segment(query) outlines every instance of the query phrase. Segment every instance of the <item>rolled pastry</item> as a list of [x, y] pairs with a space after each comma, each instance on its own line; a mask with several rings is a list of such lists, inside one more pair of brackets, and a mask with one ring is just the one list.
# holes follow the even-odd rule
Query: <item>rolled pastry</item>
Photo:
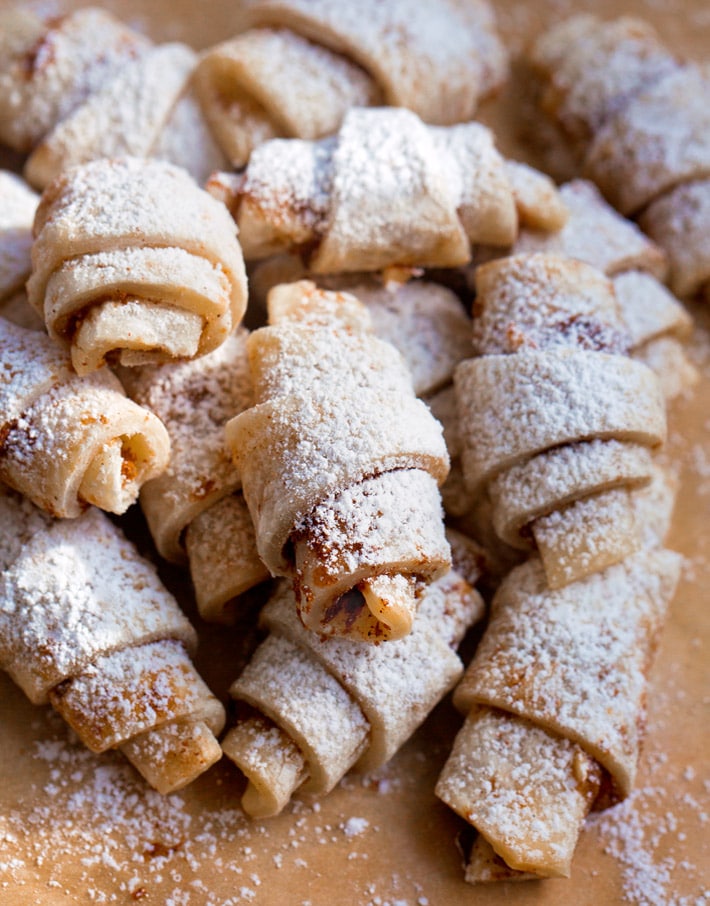
[[246, 304], [246, 280], [243, 260], [233, 221], [224, 207], [197, 186], [185, 171], [166, 162], [128, 157], [91, 162], [63, 173], [44, 193], [34, 221], [33, 270], [27, 285], [30, 302], [44, 318], [50, 336], [70, 350], [76, 372], [86, 375], [108, 361], [129, 365], [194, 358], [217, 348], [241, 320]]
[[548, 589], [542, 564], [536, 557], [515, 568], [501, 584], [493, 602], [489, 625], [453, 701], [466, 718], [436, 785], [436, 795], [478, 830], [466, 878], [471, 883], [507, 878], [569, 876], [573, 852], [586, 815], [595, 804], [602, 807], [607, 792], [607, 802], [627, 796], [633, 787], [644, 723], [647, 679], [660, 630], [678, 578], [680, 557], [658, 546], [641, 550], [622, 562], [559, 590]]
[[567, 220], [558, 231], [544, 231], [526, 225], [521, 230], [511, 251], [516, 254], [545, 252], [586, 262], [610, 277], [633, 270], [646, 272], [662, 283], [667, 279], [668, 263], [664, 250], [645, 235], [634, 222], [620, 215], [605, 199], [594, 183], [589, 180], [578, 178], [567, 182], [559, 187], [559, 196], [567, 211]]
[[44, 20], [35, 14], [17, 6], [1, 13], [0, 26], [0, 140], [19, 152], [30, 152], [51, 129], [124, 66], [139, 58], [149, 46], [149, 40], [130, 29], [105, 10], [88, 7], [54, 19]]
[[682, 183], [651, 203], [638, 219], [641, 227], [666, 250], [671, 263], [670, 284], [674, 292], [680, 297], [691, 297], [699, 293], [710, 299], [710, 179], [700, 179]]
[[42, 332], [26, 329], [0, 317], [0, 346], [4, 368], [0, 369], [0, 480], [28, 496], [34, 503], [58, 517], [77, 517], [90, 503], [115, 514], [123, 513], [137, 498], [142, 485], [165, 470], [170, 456], [170, 441], [165, 427], [153, 413], [128, 399], [118, 379], [106, 369], [93, 375], [77, 376], [67, 355]]
[[652, 276], [641, 271], [632, 270], [616, 275], [612, 280], [614, 288], [631, 340], [630, 354], [636, 359], [647, 364], [656, 375], [666, 399], [671, 400], [695, 385], [699, 379], [698, 371], [685, 352], [685, 342], [692, 331], [692, 318], [675, 296]]
[[0, 175], [0, 315], [21, 326], [33, 329], [43, 329], [44, 325], [28, 302], [23, 286], [31, 271], [32, 226], [39, 197], [22, 179], [12, 172], [1, 170]]
[[296, 790], [317, 794], [328, 793], [352, 767], [364, 771], [379, 767], [393, 756], [459, 678], [463, 668], [455, 650], [469, 627], [483, 615], [482, 599], [456, 571], [451, 571], [427, 587], [414, 628], [405, 638], [379, 645], [345, 639], [323, 638], [305, 629], [297, 618], [292, 589], [283, 583], [262, 611], [261, 624], [269, 633], [229, 692], [243, 706], [242, 716], [223, 739], [223, 751], [246, 775], [248, 783], [242, 802], [245, 811], [255, 817], [266, 817], [281, 812]]
[[307, 627], [319, 633], [376, 639], [400, 637], [410, 631], [421, 589], [449, 567], [449, 549], [444, 535], [438, 485], [447, 475], [448, 459], [440, 428], [425, 405], [413, 393], [410, 375], [395, 348], [374, 336], [365, 307], [352, 295], [318, 290], [312, 282], [304, 281], [274, 288], [269, 295], [269, 326], [251, 333], [248, 345], [256, 405], [227, 422], [227, 441], [242, 477], [244, 494], [255, 524], [258, 552], [272, 574], [293, 578], [300, 617]]
[[540, 84], [540, 105], [552, 116], [568, 139], [576, 145], [581, 172], [597, 183], [608, 200], [625, 215], [637, 217], [644, 230], [665, 249], [669, 256], [671, 288], [679, 296], [692, 296], [706, 286], [710, 275], [705, 212], [710, 210], [710, 117], [705, 99], [710, 85], [705, 69], [673, 57], [649, 24], [629, 17], [607, 22], [583, 14], [561, 23], [540, 37], [531, 52], [531, 63]]
[[[446, 514], [458, 516], [469, 511], [473, 503], [465, 488], [459, 462], [460, 447], [452, 381], [456, 365], [471, 355], [471, 321], [459, 297], [445, 286], [427, 279], [413, 279], [414, 271], [394, 268], [381, 274], [319, 275], [313, 279], [322, 288], [351, 293], [367, 306], [376, 334], [399, 350], [410, 370], [415, 393], [424, 399], [442, 425], [451, 463], [450, 473], [441, 488], [442, 500]], [[258, 264], [250, 274], [250, 303], [264, 304], [268, 290], [279, 283], [305, 278], [309, 274], [295, 256], [273, 256]]]
[[[508, 166], [495, 148], [491, 131], [475, 122], [449, 127], [430, 127], [405, 108], [354, 108], [347, 113], [337, 135], [320, 140], [276, 139], [263, 143], [252, 153], [246, 170], [242, 174], [216, 173], [208, 183], [208, 190], [227, 204], [238, 224], [246, 260], [263, 258], [284, 251], [298, 251], [313, 274], [380, 270], [393, 266], [455, 267], [471, 260], [471, 243], [509, 246], [518, 232], [518, 204]], [[536, 208], [540, 222], [559, 227], [558, 211], [545, 204]]]
[[513, 253], [546, 252], [578, 259], [594, 266], [611, 278], [623, 318], [630, 336], [630, 354], [649, 365], [656, 373], [667, 398], [672, 398], [694, 384], [698, 378], [697, 371], [686, 355], [683, 342], [689, 335], [692, 323], [689, 314], [679, 302], [662, 284], [668, 272], [667, 258], [661, 247], [644, 235], [635, 223], [622, 217], [608, 204], [594, 184], [588, 180], [576, 179], [562, 185], [558, 192], [570, 215], [563, 228], [556, 232], [523, 228], [513, 248]]
[[0, 46], [5, 51], [0, 69], [0, 85], [2, 89], [0, 139], [20, 151], [31, 152], [23, 170], [29, 182], [41, 190], [63, 170], [94, 159], [127, 155], [164, 157], [186, 168], [201, 183], [215, 167], [224, 164], [189, 84], [198, 56], [184, 44], [175, 43], [156, 46], [100, 9], [80, 9], [58, 19], [44, 19], [20, 9], [5, 12]]
[[651, 451], [664, 441], [666, 429], [665, 402], [656, 377], [647, 366], [626, 356], [627, 342], [613, 289], [602, 273], [580, 261], [540, 253], [507, 257], [480, 267], [476, 273], [478, 292], [474, 309], [474, 350], [479, 355], [458, 365], [455, 378], [464, 477], [472, 495], [491, 498], [493, 525], [498, 535], [510, 546], [538, 548], [550, 587], [557, 588], [623, 559], [639, 545], [629, 493], [650, 480]]
[[276, 285], [310, 278], [322, 289], [346, 292], [355, 296], [367, 307], [376, 334], [397, 348], [409, 368], [415, 393], [425, 398], [451, 383], [455, 366], [471, 354], [470, 318], [460, 298], [447, 287], [428, 279], [414, 279], [418, 272], [410, 269], [391, 269], [382, 273], [318, 275], [311, 275], [294, 256], [282, 255], [259, 262], [250, 273], [249, 284], [250, 302], [265, 309], [268, 292]]
[[187, 784], [222, 756], [215, 737], [224, 724], [224, 709], [195, 671], [188, 654], [196, 647], [196, 634], [150, 565], [105, 515], [93, 508], [74, 520], [54, 520], [9, 489], [0, 487], [0, 663], [35, 705], [50, 702], [94, 753], [119, 748], [154, 787], [164, 794]]
[[195, 52], [181, 44], [168, 44], [149, 49], [138, 59], [127, 65], [65, 118], [58, 122], [33, 151], [26, 163], [24, 173], [29, 182], [43, 189], [63, 171], [71, 167], [104, 157], [126, 156], [149, 157], [179, 97], [196, 62]]
[[333, 0], [251, 0], [242, 11], [246, 31], [204, 53], [196, 73], [196, 86], [207, 117], [220, 144], [235, 168], [245, 166], [253, 149], [264, 140], [281, 137], [315, 140], [337, 131], [348, 108], [379, 105], [410, 108], [425, 121], [442, 126], [472, 120], [479, 100], [500, 86], [506, 74], [506, 54], [496, 32], [493, 11], [485, 0], [465, 4], [414, 0], [383, 4], [372, 0], [353, 6]]
[[229, 621], [235, 612], [235, 598], [267, 579], [269, 574], [257, 554], [252, 522], [242, 495], [240, 476], [224, 443], [224, 425], [228, 419], [252, 405], [253, 399], [246, 349], [247, 331], [239, 327], [219, 348], [194, 361], [123, 369], [120, 374], [130, 398], [154, 412], [168, 429], [171, 445], [171, 458], [167, 469], [142, 487], [140, 502], [158, 552], [173, 563], [189, 564], [200, 616], [211, 621]]
[[13, 173], [2, 170], [0, 174], [0, 302], [22, 289], [31, 269], [32, 227], [35, 213], [39, 200], [38, 196], [22, 179]]

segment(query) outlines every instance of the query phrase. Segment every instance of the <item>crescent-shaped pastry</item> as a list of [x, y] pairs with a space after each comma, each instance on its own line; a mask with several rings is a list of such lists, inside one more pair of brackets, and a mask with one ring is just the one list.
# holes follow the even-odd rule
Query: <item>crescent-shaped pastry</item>
[[[403, 108], [353, 108], [347, 113], [337, 135], [317, 141], [275, 139], [256, 147], [243, 174], [216, 173], [208, 183], [208, 190], [227, 204], [238, 224], [246, 260], [263, 258], [284, 251], [299, 251], [313, 274], [380, 270], [394, 266], [454, 267], [470, 261], [472, 243], [510, 246], [518, 232], [518, 196], [534, 201], [535, 195], [525, 191], [519, 178], [513, 184], [510, 174], [518, 171], [508, 167], [494, 146], [492, 133], [483, 125], [473, 122], [450, 127], [427, 126], [412, 112]], [[559, 207], [549, 207], [548, 198], [535, 207], [538, 222], [556, 229], [563, 221]]]
[[563, 226], [558, 231], [540, 230], [525, 224], [512, 248], [515, 254], [543, 252], [584, 261], [610, 277], [633, 270], [646, 272], [659, 281], [665, 281], [668, 274], [668, 261], [663, 249], [645, 235], [634, 222], [620, 215], [605, 199], [593, 182], [579, 178], [566, 182], [558, 188], [559, 198], [566, 208], [568, 216]]
[[612, 798], [625, 798], [633, 788], [644, 722], [647, 679], [660, 630], [678, 578], [680, 557], [658, 546], [637, 552], [620, 563], [556, 591], [548, 587], [543, 566], [536, 557], [513, 569], [495, 594], [488, 628], [454, 696], [454, 702], [466, 718], [436, 785], [436, 795], [478, 830], [466, 877], [472, 883], [494, 880], [569, 876], [571, 860], [584, 819], [594, 804], [604, 805], [602, 794], [611, 789]]
[[[243, 707], [242, 717], [223, 739], [223, 751], [245, 774], [249, 782], [241, 804], [250, 816], [263, 817], [281, 812], [296, 790], [324, 795], [353, 767], [366, 772], [383, 764], [393, 756], [462, 674], [462, 666], [455, 650], [469, 627], [483, 615], [483, 600], [454, 569], [427, 587], [414, 627], [407, 637], [379, 645], [346, 639], [322, 638], [304, 628], [298, 619], [291, 589], [283, 583], [261, 612], [261, 625], [270, 632], [229, 692]], [[452, 545], [467, 545], [460, 537]]]
[[531, 67], [538, 82], [538, 102], [576, 149], [580, 172], [595, 181], [609, 201], [623, 213], [637, 217], [642, 227], [668, 253], [672, 290], [681, 297], [693, 295], [707, 286], [710, 269], [706, 228], [710, 200], [710, 118], [705, 100], [709, 85], [707, 72], [700, 66], [675, 58], [649, 24], [630, 17], [605, 22], [587, 14], [560, 23], [538, 39], [530, 54]]
[[667, 258], [662, 248], [646, 236], [635, 223], [624, 218], [608, 204], [594, 184], [587, 180], [576, 179], [562, 185], [559, 194], [568, 211], [568, 219], [560, 231], [552, 232], [523, 228], [512, 250], [514, 254], [542, 252], [578, 259], [594, 266], [611, 278], [624, 322], [630, 335], [630, 354], [649, 365], [657, 375], [667, 398], [675, 397], [698, 380], [697, 371], [685, 353], [683, 342], [690, 332], [691, 318], [683, 306], [662, 284], [668, 273]]
[[448, 459], [440, 428], [425, 405], [414, 396], [409, 373], [395, 348], [374, 336], [365, 307], [352, 295], [318, 290], [312, 282], [304, 281], [275, 288], [269, 295], [269, 326], [250, 334], [249, 353], [256, 404], [227, 423], [227, 441], [242, 477], [244, 495], [254, 520], [259, 554], [272, 574], [293, 578], [300, 616], [306, 626], [319, 633], [376, 639], [400, 637], [410, 631], [421, 589], [449, 566], [449, 552], [443, 529], [438, 487], [448, 471]]
[[680, 184], [710, 176], [710, 117], [705, 100], [710, 81], [698, 68], [687, 66], [676, 70], [637, 94], [617, 115], [606, 122], [595, 135], [585, 158], [585, 171], [600, 187], [606, 196], [624, 214], [637, 214], [654, 200]]
[[187, 784], [222, 756], [215, 737], [224, 724], [224, 709], [195, 671], [189, 656], [196, 643], [196, 634], [151, 566], [108, 518], [93, 508], [74, 520], [54, 520], [9, 489], [0, 489], [0, 665], [35, 704], [50, 702], [94, 753], [118, 747], [153, 786], [164, 794]]
[[63, 16], [46, 20], [17, 5], [1, 13], [0, 26], [0, 141], [21, 152], [29, 152], [60, 121], [127, 64], [139, 58], [150, 45], [148, 39], [124, 25], [107, 11], [91, 7], [77, 10]]
[[74, 373], [68, 356], [42, 332], [26, 329], [0, 317], [0, 347], [3, 365], [0, 371], [0, 479], [57, 517], [76, 517], [91, 503], [112, 513], [122, 514], [137, 498], [141, 485], [167, 468], [170, 452], [170, 441], [165, 427], [154, 414], [127, 398], [119, 380], [108, 370], [82, 377]]
[[196, 73], [197, 89], [207, 117], [218, 140], [234, 167], [245, 166], [253, 149], [262, 141], [280, 136], [314, 140], [336, 132], [349, 108], [376, 105], [409, 108], [427, 122], [444, 126], [471, 120], [480, 99], [500, 86], [506, 73], [506, 55], [496, 33], [492, 7], [482, 0], [465, 4], [415, 0], [384, 4], [370, 0], [353, 8], [333, 0], [251, 0], [243, 10], [244, 32], [204, 53]]
[[156, 46], [99, 8], [80, 9], [58, 18], [43, 18], [18, 8], [4, 13], [0, 22], [0, 48], [4, 50], [0, 71], [0, 119], [0, 140], [23, 152], [30, 152], [23, 174], [35, 188], [44, 189], [56, 175], [74, 165], [100, 158], [126, 155], [162, 157], [184, 167], [200, 182], [225, 161], [215, 144], [192, 89], [191, 80], [198, 55], [186, 45], [175, 43]]
[[584, 146], [602, 126], [623, 109], [640, 90], [655, 83], [676, 70], [678, 64], [659, 39], [651, 25], [643, 20], [627, 16], [605, 21], [588, 14], [580, 14], [562, 21], [538, 38], [530, 51], [530, 61], [540, 80], [540, 107], [561, 125], [567, 135]]
[[701, 292], [710, 298], [710, 179], [699, 179], [682, 183], [651, 203], [639, 218], [640, 226], [667, 252], [671, 265], [669, 283], [674, 292], [680, 297], [691, 297]]
[[[442, 425], [451, 463], [450, 473], [441, 488], [442, 500], [447, 515], [460, 516], [469, 511], [473, 504], [465, 487], [459, 461], [460, 446], [452, 380], [456, 365], [471, 355], [471, 321], [459, 296], [445, 286], [425, 279], [411, 279], [412, 271], [394, 269], [382, 274], [320, 275], [314, 280], [321, 288], [351, 293], [366, 305], [376, 334], [399, 350], [410, 371], [415, 393], [425, 401]], [[291, 282], [308, 277], [308, 273], [297, 258], [281, 254], [257, 264], [250, 274], [250, 305], [264, 306], [268, 290], [279, 283]]]
[[623, 559], [638, 546], [629, 492], [650, 480], [651, 451], [665, 440], [665, 403], [656, 378], [648, 367], [625, 356], [627, 342], [612, 285], [600, 272], [583, 262], [540, 253], [500, 259], [480, 267], [476, 273], [478, 291], [474, 311], [474, 349], [479, 355], [458, 365], [455, 377], [464, 476], [471, 494], [490, 497], [494, 530], [509, 546], [538, 548], [551, 588], [559, 587]]
[[323, 289], [350, 293], [366, 306], [376, 335], [395, 346], [403, 357], [410, 372], [415, 393], [425, 399], [451, 383], [455, 366], [471, 353], [470, 318], [460, 298], [446, 286], [428, 279], [413, 279], [415, 272], [395, 269], [379, 274], [311, 275], [295, 256], [281, 255], [260, 262], [250, 271], [249, 282], [250, 311], [253, 304], [265, 311], [268, 292], [276, 285], [310, 279]]
[[71, 113], [57, 123], [33, 151], [26, 163], [24, 173], [29, 182], [43, 189], [65, 169], [100, 158], [130, 155], [140, 157], [151, 156], [153, 148], [196, 62], [196, 54], [183, 44], [166, 44], [148, 50], [97, 90]]
[[131, 399], [155, 413], [167, 428], [171, 444], [171, 458], [167, 469], [142, 487], [140, 502], [158, 552], [173, 563], [189, 564], [200, 615], [207, 620], [228, 621], [234, 614], [234, 599], [270, 576], [257, 555], [252, 521], [242, 495], [240, 476], [224, 443], [224, 424], [231, 418], [254, 403], [246, 349], [248, 332], [239, 327], [218, 349], [194, 361], [123, 369], [120, 376]]
[[194, 182], [185, 171], [167, 162], [128, 157], [95, 161], [69, 170], [56, 179], [44, 193], [34, 223], [33, 270], [27, 285], [30, 302], [44, 318], [50, 336], [70, 350], [75, 369], [82, 375], [98, 368], [108, 360], [125, 366], [197, 357], [219, 346], [241, 319], [246, 305], [246, 280], [243, 260], [234, 225], [225, 208]]

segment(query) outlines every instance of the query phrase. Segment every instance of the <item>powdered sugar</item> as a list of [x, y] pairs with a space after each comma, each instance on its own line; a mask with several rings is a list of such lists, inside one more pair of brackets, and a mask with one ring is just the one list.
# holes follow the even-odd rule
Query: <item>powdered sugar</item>
[[152, 567], [138, 557], [133, 547], [99, 511], [91, 510], [79, 519], [56, 522], [27, 542], [3, 571], [0, 595], [0, 612], [3, 667], [12, 675], [34, 702], [43, 701], [49, 689], [106, 651], [158, 637], [182, 638], [189, 645], [194, 644], [193, 631], [172, 597], [163, 587]]
[[[24, 35], [25, 45], [14, 48], [16, 54], [4, 62], [0, 80], [5, 141], [22, 150], [32, 147], [60, 120], [109, 79], [118, 69], [142, 54], [150, 43], [145, 37], [128, 29], [110, 14], [99, 9], [83, 9], [47, 24], [24, 10], [14, 14], [17, 31]], [[8, 26], [12, 21], [13, 13], [9, 13]]]
[[30, 255], [32, 240], [32, 224], [39, 197], [15, 174], [2, 170], [0, 174], [0, 300], [21, 286], [29, 273], [31, 264]]

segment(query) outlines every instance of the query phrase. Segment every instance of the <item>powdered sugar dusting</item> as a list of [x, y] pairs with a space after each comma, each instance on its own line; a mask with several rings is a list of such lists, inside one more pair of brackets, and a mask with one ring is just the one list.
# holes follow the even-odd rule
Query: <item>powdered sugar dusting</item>
[[673, 681], [662, 689], [656, 688], [652, 697], [649, 719], [649, 736], [637, 787], [625, 801], [602, 813], [593, 815], [588, 819], [587, 830], [598, 845], [615, 860], [621, 874], [621, 892], [624, 901], [639, 906], [665, 906], [671, 902], [676, 906], [703, 906], [710, 897], [705, 868], [708, 860], [689, 861], [684, 854], [687, 840], [692, 837], [706, 838], [710, 817], [710, 780], [690, 766], [683, 767], [683, 759], [673, 764], [666, 751], [657, 748], [654, 738], [657, 732], [662, 732], [669, 711], [684, 704], [684, 690]]
[[[143, 53], [150, 42], [140, 34], [133, 32], [108, 13], [99, 9], [83, 9], [54, 21], [47, 17], [48, 23], [28, 17], [22, 29], [30, 43], [5, 63], [0, 78], [4, 131], [3, 139], [15, 147], [26, 150], [36, 144], [48, 131], [109, 79], [120, 68]], [[20, 18], [28, 13], [22, 10]]]

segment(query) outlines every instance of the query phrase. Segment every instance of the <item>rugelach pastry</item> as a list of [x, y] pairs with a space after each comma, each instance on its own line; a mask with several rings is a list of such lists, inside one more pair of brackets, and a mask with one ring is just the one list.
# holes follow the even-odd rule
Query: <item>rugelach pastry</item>
[[0, 370], [0, 480], [29, 497], [37, 505], [57, 517], [76, 517], [91, 504], [119, 515], [137, 500], [141, 486], [167, 468], [171, 444], [163, 423], [151, 412], [127, 398], [119, 380], [107, 369], [82, 377], [73, 370], [69, 356], [42, 332], [21, 327], [0, 317], [0, 353], [3, 366]]
[[129, 157], [95, 161], [66, 171], [44, 191], [34, 222], [33, 270], [27, 285], [29, 301], [43, 317], [51, 337], [70, 351], [75, 370], [84, 375], [107, 363], [133, 365], [193, 358], [219, 347], [240, 321], [245, 310], [247, 291], [243, 259], [234, 224], [224, 206], [199, 187], [183, 169], [162, 161]]
[[241, 479], [224, 441], [224, 425], [228, 420], [254, 403], [246, 349], [248, 332], [240, 326], [220, 347], [200, 358], [186, 362], [121, 369], [120, 376], [130, 397], [159, 416], [170, 436], [171, 456], [167, 469], [142, 487], [140, 502], [158, 552], [170, 562], [189, 565], [199, 613], [207, 621], [230, 622], [239, 607], [238, 597], [270, 577], [266, 568], [258, 557], [252, 521], [241, 491]]
[[642, 549], [620, 563], [556, 591], [548, 587], [542, 565], [536, 556], [511, 571], [496, 592], [485, 634], [454, 695], [454, 703], [466, 718], [437, 783], [436, 794], [478, 831], [468, 858], [466, 880], [473, 883], [569, 876], [574, 850], [587, 813], [627, 797], [633, 788], [645, 724], [647, 682], [659, 636], [678, 579], [681, 557], [662, 547], [674, 501], [673, 483], [664, 472], [654, 467], [654, 480], [635, 500], [644, 540]]
[[407, 107], [428, 123], [446, 125], [472, 120], [480, 99], [501, 86], [507, 71], [507, 55], [496, 33], [492, 6], [483, 0], [463, 4], [446, 0], [401, 0], [385, 3], [368, 0], [354, 4], [329, 0], [251, 0], [240, 9], [243, 32], [203, 53], [196, 72], [196, 89], [211, 128], [233, 166], [243, 167], [257, 144], [279, 136], [315, 140], [336, 132], [350, 107], [375, 106]]
[[545, 231], [523, 228], [511, 253], [547, 252], [584, 261], [596, 267], [611, 279], [625, 324], [630, 336], [630, 355], [649, 365], [658, 377], [667, 399], [674, 397], [695, 384], [698, 378], [697, 370], [686, 356], [684, 343], [691, 331], [692, 320], [685, 308], [663, 284], [668, 272], [667, 257], [662, 249], [641, 231], [635, 223], [622, 217], [605, 200], [594, 184], [588, 180], [576, 179], [561, 185], [559, 194], [568, 211], [568, 219], [560, 231]]
[[73, 520], [54, 520], [10, 489], [0, 485], [0, 663], [34, 704], [50, 703], [94, 753], [119, 748], [151, 785], [164, 794], [191, 782], [222, 756], [216, 737], [225, 722], [224, 709], [196, 672], [190, 658], [197, 641], [195, 632], [153, 568], [108, 518], [94, 508]]
[[449, 568], [450, 554], [444, 534], [439, 487], [448, 472], [448, 457], [439, 425], [413, 391], [411, 377], [398, 351], [374, 335], [366, 308], [352, 295], [318, 290], [312, 282], [304, 281], [275, 287], [269, 295], [269, 325], [250, 334], [248, 348], [256, 405], [227, 422], [226, 438], [242, 477], [243, 491], [255, 524], [258, 552], [273, 576], [288, 576], [294, 583], [299, 614], [305, 625], [314, 632], [375, 640], [401, 637], [411, 630], [422, 589]]
[[630, 493], [650, 480], [651, 452], [664, 442], [666, 431], [665, 401], [655, 374], [645, 365], [628, 357], [628, 340], [611, 283], [601, 272], [581, 261], [541, 253], [501, 258], [477, 268], [473, 326], [474, 357], [460, 364], [454, 374], [464, 477], [472, 496], [491, 499], [493, 527], [500, 538], [513, 547], [538, 549], [550, 588], [558, 588], [623, 559], [638, 547]]
[[314, 275], [307, 271], [298, 257], [293, 255], [278, 255], [258, 263], [250, 270], [249, 281], [250, 312], [256, 307], [266, 313], [266, 299], [269, 291], [278, 284], [310, 279], [320, 288], [354, 295], [366, 306], [376, 335], [395, 346], [404, 358], [411, 375], [415, 393], [426, 399], [451, 383], [455, 366], [471, 354], [470, 317], [460, 298], [446, 286], [426, 278], [419, 279], [419, 270], [393, 268], [381, 273]]
[[[463, 666], [455, 651], [469, 627], [483, 615], [483, 602], [479, 595], [454, 568], [427, 587], [412, 631], [404, 638], [377, 645], [349, 639], [322, 638], [304, 628], [298, 618], [291, 588], [283, 582], [263, 610], [259, 621], [268, 634], [229, 692], [241, 707], [240, 717], [222, 741], [224, 752], [246, 775], [248, 782], [241, 805], [253, 817], [271, 816], [282, 810], [296, 791], [319, 795], [329, 792], [352, 767], [364, 771], [373, 770], [391, 758], [462, 675]], [[477, 580], [476, 554], [462, 536], [451, 536], [455, 563], [459, 546], [469, 580]]]
[[469, 511], [473, 503], [465, 487], [459, 461], [460, 448], [453, 382], [455, 366], [471, 355], [471, 319], [461, 299], [449, 288], [429, 279], [415, 279], [416, 271], [394, 268], [379, 274], [311, 275], [294, 255], [279, 255], [257, 264], [250, 273], [250, 304], [263, 307], [268, 290], [278, 283], [310, 278], [321, 288], [352, 293], [365, 305], [372, 320], [375, 333], [398, 349], [410, 370], [415, 393], [425, 401], [442, 425], [451, 463], [449, 475], [441, 487], [442, 501], [447, 515], [460, 516]]
[[706, 101], [710, 82], [706, 69], [673, 56], [650, 25], [630, 16], [604, 22], [590, 15], [578, 15], [560, 23], [536, 40], [528, 61], [539, 82], [538, 102], [573, 148], [581, 173], [594, 181], [609, 201], [625, 215], [635, 217], [643, 229], [669, 254], [671, 287], [677, 296], [687, 297], [707, 289], [710, 278], [710, 248], [707, 237], [710, 220], [710, 115]]
[[480, 123], [472, 122], [449, 127], [429, 126], [405, 108], [353, 108], [347, 113], [337, 134], [320, 140], [274, 139], [257, 146], [242, 173], [214, 173], [206, 187], [227, 204], [237, 223], [246, 260], [257, 260], [282, 252], [299, 252], [312, 274], [383, 270], [392, 266], [452, 268], [469, 262], [475, 242], [508, 247], [517, 235], [519, 220], [553, 230], [564, 223], [564, 208], [555, 204], [556, 194], [550, 180], [523, 165], [507, 163], [495, 148], [492, 132]]
[[157, 46], [102, 9], [89, 7], [55, 18], [44, 18], [17, 6], [0, 15], [0, 141], [28, 155], [23, 172], [30, 184], [42, 190], [64, 169], [96, 159], [128, 155], [164, 158], [186, 168], [201, 183], [224, 159], [214, 143], [190, 84], [198, 54], [185, 44], [173, 43]]

